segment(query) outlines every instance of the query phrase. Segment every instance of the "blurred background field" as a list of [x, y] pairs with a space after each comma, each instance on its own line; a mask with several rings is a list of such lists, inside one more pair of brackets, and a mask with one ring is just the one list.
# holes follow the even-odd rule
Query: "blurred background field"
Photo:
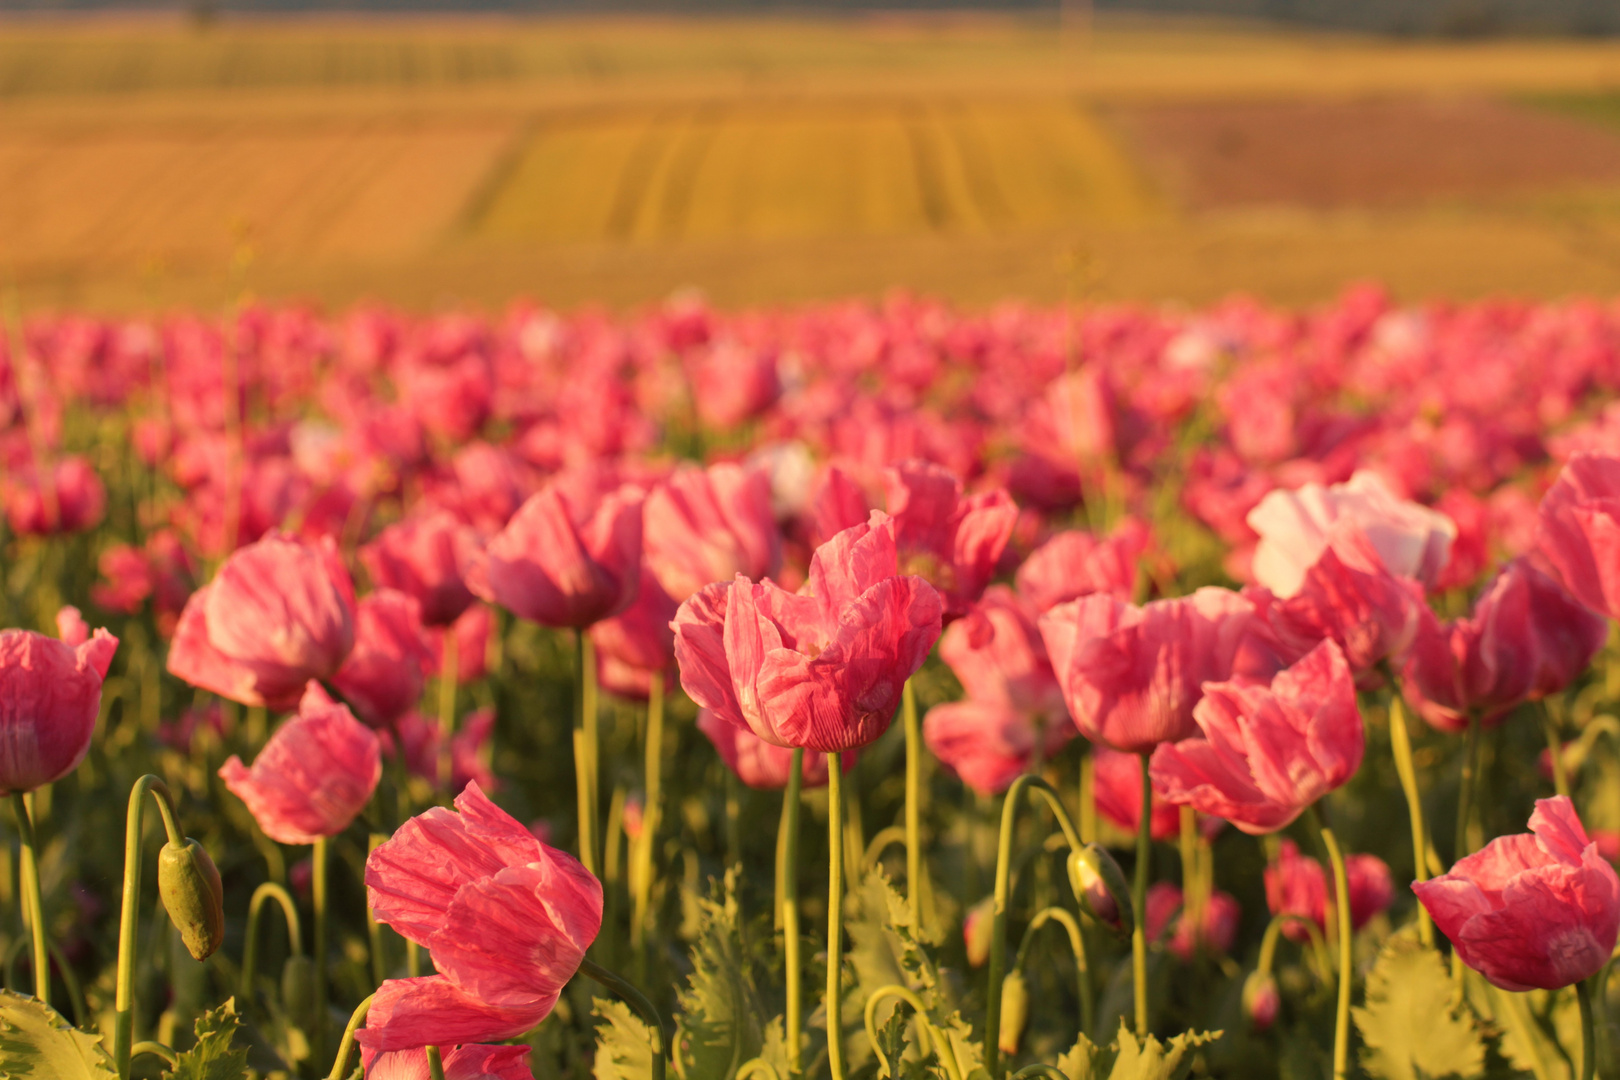
[[801, 301], [907, 287], [965, 303], [1092, 297], [1199, 303], [1239, 290], [1294, 304], [1327, 297], [1353, 279], [1380, 278], [1403, 298], [1620, 292], [1620, 42], [1598, 39], [1401, 40], [1240, 24], [1058, 13], [722, 18], [227, 18], [205, 28], [160, 16], [31, 17], [0, 21], [0, 279], [30, 309], [224, 305], [244, 292], [338, 305], [369, 298], [426, 309], [459, 302], [496, 307], [521, 294], [562, 306], [638, 304], [693, 285], [723, 305]]

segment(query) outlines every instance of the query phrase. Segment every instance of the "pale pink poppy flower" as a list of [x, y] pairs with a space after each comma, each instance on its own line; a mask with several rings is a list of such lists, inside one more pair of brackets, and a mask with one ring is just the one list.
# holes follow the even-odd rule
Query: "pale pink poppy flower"
[[1147, 528], [1133, 519], [1124, 523], [1105, 539], [1081, 530], [1068, 530], [1054, 535], [1033, 552], [1018, 569], [1016, 579], [1017, 591], [1043, 612], [1070, 600], [1095, 593], [1105, 593], [1127, 603], [1134, 598], [1140, 573], [1138, 563], [1149, 542]]
[[657, 673], [668, 673], [674, 668], [674, 632], [671, 625], [680, 605], [665, 592], [644, 561], [636, 600], [624, 612], [591, 626], [590, 635], [596, 650], [598, 682], [605, 690], [623, 697], [645, 700], [650, 696], [652, 676]]
[[356, 613], [356, 634], [354, 648], [331, 681], [364, 721], [374, 727], [387, 727], [415, 706], [422, 696], [426, 673], [434, 658], [426, 643], [417, 599], [396, 589], [380, 589], [358, 601]]
[[30, 631], [10, 629], [0, 632], [0, 793], [28, 792], [65, 777], [77, 767], [88, 751], [99, 710], [103, 682], [119, 641], [102, 628], [76, 645]]
[[1572, 457], [1540, 504], [1536, 535], [1537, 546], [1557, 571], [1568, 591], [1585, 605], [1612, 618], [1620, 616], [1620, 456], [1579, 452]]
[[414, 597], [421, 606], [422, 621], [428, 626], [444, 626], [454, 622], [475, 599], [462, 578], [462, 568], [476, 548], [476, 536], [471, 527], [462, 523], [447, 510], [433, 509], [411, 516], [384, 529], [375, 540], [361, 548], [358, 554], [376, 586], [400, 590]]
[[1169, 938], [1165, 943], [1170, 952], [1184, 963], [1192, 962], [1200, 948], [1219, 954], [1230, 952], [1241, 921], [1241, 906], [1231, 894], [1216, 889], [1206, 898], [1199, 923], [1195, 925], [1184, 917], [1184, 896], [1181, 887], [1169, 882], [1158, 882], [1149, 887], [1145, 905], [1145, 934], [1150, 943], [1158, 941], [1169, 931]]
[[774, 576], [781, 564], [781, 540], [772, 508], [770, 478], [764, 470], [724, 462], [707, 467], [679, 469], [648, 495], [644, 507], [644, 544], [646, 564], [670, 597], [681, 602], [708, 584], [729, 581], [739, 574], [752, 579]]
[[[1333, 885], [1319, 860], [1301, 854], [1293, 841], [1285, 839], [1280, 844], [1278, 858], [1263, 871], [1268, 907], [1273, 915], [1295, 915], [1309, 920], [1325, 933], [1327, 900]], [[1352, 930], [1359, 930], [1371, 919], [1389, 908], [1394, 898], [1393, 878], [1387, 864], [1372, 854], [1349, 854], [1345, 859]], [[1286, 924], [1283, 931], [1291, 940], [1306, 941], [1309, 933], [1298, 925]]]
[[920, 575], [938, 590], [945, 604], [944, 622], [963, 617], [984, 591], [1013, 532], [1019, 510], [1003, 488], [964, 497], [961, 481], [949, 469], [913, 459], [885, 471], [888, 511], [895, 521], [901, 571]]

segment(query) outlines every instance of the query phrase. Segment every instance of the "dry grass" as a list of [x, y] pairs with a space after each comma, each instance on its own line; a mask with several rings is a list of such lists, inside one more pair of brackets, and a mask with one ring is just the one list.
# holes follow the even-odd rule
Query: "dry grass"
[[[1579, 103], [1620, 85], [1620, 46], [1598, 42], [1419, 45], [1205, 27], [1104, 23], [1087, 36], [1031, 20], [285, 22], [228, 24], [204, 35], [158, 21], [0, 24], [0, 283], [15, 282], [26, 305], [223, 304], [241, 287], [338, 303], [367, 295], [417, 305], [456, 301], [497, 304], [519, 292], [561, 303], [642, 301], [691, 283], [730, 303], [799, 300], [906, 285], [977, 303], [1013, 294], [1049, 300], [1083, 288], [1102, 295], [1199, 301], [1237, 289], [1306, 302], [1359, 277], [1380, 276], [1407, 294], [1620, 290], [1611, 141], [1582, 119], [1558, 121], [1563, 159], [1602, 165], [1540, 172], [1509, 194], [1470, 180], [1444, 208], [1414, 206], [1402, 193], [1435, 194], [1418, 182], [1428, 145], [1416, 138], [1406, 160], [1381, 154], [1377, 123], [1366, 123], [1356, 160], [1380, 162], [1378, 208], [1355, 210], [1356, 197], [1318, 198], [1339, 143], [1314, 153], [1292, 136], [1242, 166], [1271, 185], [1265, 211], [1218, 209], [1234, 199], [1181, 199], [1176, 169], [1228, 167], [1217, 146], [1198, 143], [1199, 116], [1312, 115], [1302, 99], [1339, 98], [1317, 109], [1401, 112], [1400, 100], [1448, 101], [1418, 108], [1495, 115], [1489, 95], [1545, 94], [1578, 117]], [[1148, 136], [1121, 115], [1194, 118]], [[1079, 250], [1094, 274], [1080, 284], [1065, 269]], [[1492, 124], [1481, 120], [1470, 144], [1489, 140]], [[1337, 129], [1306, 119], [1306, 134]]]

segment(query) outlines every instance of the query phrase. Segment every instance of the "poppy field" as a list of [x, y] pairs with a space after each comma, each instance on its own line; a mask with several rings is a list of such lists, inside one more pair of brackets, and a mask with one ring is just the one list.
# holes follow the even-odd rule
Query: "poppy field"
[[1620, 307], [1594, 300], [1404, 305], [1365, 285], [1309, 310], [1236, 299], [1196, 310], [1006, 305], [975, 312], [916, 297], [726, 312], [686, 295], [622, 316], [515, 305], [497, 315], [245, 305], [229, 315], [35, 316], [8, 323], [1, 360], [0, 785], [9, 796], [0, 869], [0, 1074], [69, 1080], [314, 1078], [790, 1080], [1534, 1077], [1620, 1076], [1620, 1006], [1610, 981], [1620, 917], [1620, 645]]

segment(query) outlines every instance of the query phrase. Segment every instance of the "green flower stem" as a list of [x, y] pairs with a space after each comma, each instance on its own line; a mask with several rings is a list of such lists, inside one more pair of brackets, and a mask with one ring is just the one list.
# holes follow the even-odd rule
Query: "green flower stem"
[[1570, 792], [1568, 776], [1563, 760], [1562, 743], [1557, 722], [1544, 698], [1538, 705], [1548, 748], [1556, 795], [1568, 796]]
[[1095, 760], [1094, 753], [1087, 749], [1080, 760], [1078, 824], [1079, 834], [1084, 843], [1095, 842], [1097, 832], [1094, 787], [1094, 770]]
[[1477, 781], [1481, 721], [1478, 712], [1470, 710], [1461, 767], [1456, 834], [1454, 841], [1454, 863], [1469, 854], [1468, 831]]
[[442, 639], [442, 652], [439, 676], [439, 700], [438, 704], [440, 740], [436, 765], [437, 781], [440, 786], [448, 789], [452, 780], [452, 755], [451, 738], [454, 733], [459, 672], [458, 638], [454, 624], [444, 628]]
[[429, 1067], [431, 1080], [445, 1080], [445, 1076], [441, 1053], [439, 1046], [429, 1046], [425, 1048], [425, 1053]]
[[328, 883], [329, 843], [328, 837], [317, 837], [313, 845], [311, 882], [314, 920], [313, 953], [315, 973], [313, 993], [313, 1030], [311, 1034], [312, 1057], [318, 1061], [323, 1059], [326, 1051], [327, 969], [329, 955]]
[[50, 963], [38, 868], [35, 834], [26, 794], [14, 791], [10, 797], [19, 832], [21, 851], [20, 883], [23, 894], [23, 907], [32, 937], [35, 996], [44, 1004], [49, 1004], [50, 977]]
[[[1079, 835], [1057, 792], [1042, 778], [1026, 773], [1015, 780], [1004, 797], [999, 838], [992, 922], [992, 939], [988, 963], [984, 1049], [987, 1073], [993, 1078], [999, 1075], [999, 1039], [1001, 1000], [1007, 937], [1007, 912], [1011, 875], [1011, 850], [1017, 809], [1026, 790], [1038, 791], [1051, 808], [1072, 850], [1078, 851], [1082, 846]], [[840, 1073], [834, 1080], [843, 1080]]]
[[766, 1080], [781, 1080], [780, 1074], [771, 1063], [761, 1058], [756, 1057], [745, 1062], [739, 1067], [736, 1076], [736, 1080], [751, 1080], [755, 1077], [762, 1077]]
[[574, 741], [578, 819], [578, 844], [581, 863], [593, 876], [599, 873], [598, 851], [596, 752], [596, 677], [593, 645], [586, 631], [577, 629], [575, 633], [576, 643], [576, 707]]
[[1147, 989], [1145, 900], [1148, 887], [1151, 856], [1151, 804], [1150, 754], [1140, 754], [1141, 802], [1132, 890], [1132, 900], [1135, 918], [1132, 936], [1132, 962], [1135, 1030], [1138, 1036], [1145, 1037], [1148, 1032], [1149, 1017]]
[[184, 839], [178, 827], [169, 790], [162, 780], [148, 773], [137, 780], [131, 791], [126, 818], [125, 862], [115, 996], [114, 1060], [120, 1080], [128, 1080], [133, 1047], [133, 991], [136, 962], [137, 912], [142, 876], [141, 845], [144, 821], [145, 799], [150, 792], [158, 807], [169, 842], [183, 845]]
[[1077, 970], [1077, 986], [1081, 1012], [1081, 1032], [1089, 1037], [1093, 1027], [1095, 1007], [1094, 993], [1090, 978], [1083, 933], [1078, 922], [1071, 913], [1062, 907], [1052, 906], [1037, 912], [1027, 927], [1014, 961], [1014, 970], [1022, 972], [1027, 958], [1027, 954], [1037, 931], [1049, 922], [1059, 923], [1067, 933]]
[[615, 973], [586, 958], [581, 963], [579, 971], [618, 994], [638, 1013], [655, 1035], [652, 1056], [651, 1080], [664, 1080], [666, 1072], [665, 1064], [668, 1042], [662, 1018], [653, 1004], [636, 986]]
[[869, 997], [864, 1010], [864, 1024], [869, 1041], [881, 1065], [882, 1075], [895, 1075], [896, 1063], [890, 1062], [880, 1046], [876, 1025], [876, 1008], [884, 999], [897, 996], [912, 1006], [927, 1041], [921, 1049], [926, 1054], [930, 1045], [946, 1072], [948, 1080], [963, 1080], [963, 1075], [952, 1048], [947, 1039], [943, 1038], [931, 1022], [923, 1003], [916, 993], [899, 984], [890, 984], [876, 989]]
[[[1413, 848], [1415, 882], [1427, 881], [1429, 875], [1427, 862], [1426, 835], [1421, 795], [1418, 785], [1404, 709], [1398, 686], [1394, 685], [1392, 673], [1386, 668], [1386, 676], [1391, 679], [1393, 689], [1389, 707], [1389, 728], [1394, 759], [1408, 806]], [[1426, 908], [1417, 904], [1419, 936], [1423, 946], [1432, 947], [1434, 943], [1433, 924]]]
[[1313, 806], [1307, 811], [1312, 826], [1318, 829], [1332, 865], [1335, 893], [1335, 918], [1339, 949], [1338, 964], [1338, 993], [1335, 1028], [1334, 1057], [1334, 1080], [1344, 1080], [1348, 1073], [1349, 1029], [1352, 977], [1353, 973], [1352, 934], [1347, 876], [1343, 855], [1333, 831], [1323, 823]]
[[[382, 925], [377, 921], [368, 903], [367, 908], [367, 922], [370, 957], [373, 983], [378, 986], [386, 980], [388, 970]], [[388, 839], [387, 835], [380, 833], [370, 833], [368, 840], [368, 855]]]
[[295, 902], [285, 888], [273, 882], [266, 882], [258, 887], [252, 895], [247, 918], [239, 994], [244, 1003], [251, 1002], [256, 973], [259, 945], [259, 927], [262, 911], [267, 901], [274, 899], [282, 910], [287, 928], [291, 952], [295, 957], [302, 954], [302, 945], [299, 919]]
[[741, 782], [735, 773], [728, 769], [723, 769], [725, 790], [725, 836], [726, 864], [728, 868], [739, 866], [743, 862], [741, 819]]
[[1594, 1014], [1590, 981], [1584, 980], [1576, 984], [1582, 1029], [1582, 1053], [1580, 1069], [1580, 1080], [1593, 1080], [1596, 1067], [1596, 1052]]
[[343, 1080], [344, 1069], [355, 1042], [356, 1032], [367, 1016], [375, 995], [371, 995], [365, 998], [354, 1010], [345, 1028], [328, 1080]]
[[915, 693], [912, 680], [908, 678], [903, 686], [902, 707], [906, 757], [905, 770], [905, 829], [908, 905], [913, 926], [921, 927], [922, 896], [924, 873], [924, 861], [921, 838], [923, 745]]
[[827, 980], [825, 1007], [827, 1022], [828, 1063], [831, 1080], [846, 1080], [841, 1021], [841, 983], [843, 948], [842, 933], [842, 915], [844, 884], [844, 826], [841, 754], [831, 752], [827, 757], [828, 780], [827, 787], [829, 822], [829, 854]]
[[803, 749], [794, 748], [788, 786], [784, 795], [781, 862], [782, 872], [778, 905], [783, 929], [786, 991], [786, 1034], [788, 1067], [790, 1075], [801, 1073], [802, 1011], [802, 982], [800, 948], [798, 869], [799, 823], [801, 800]]
[[650, 891], [653, 874], [653, 859], [661, 813], [661, 779], [663, 759], [664, 693], [664, 677], [662, 672], [653, 672], [649, 692], [645, 751], [643, 825], [633, 853], [632, 886], [634, 891], [631, 933], [632, 947], [638, 959], [638, 969], [644, 962], [645, 938], [648, 930]]

